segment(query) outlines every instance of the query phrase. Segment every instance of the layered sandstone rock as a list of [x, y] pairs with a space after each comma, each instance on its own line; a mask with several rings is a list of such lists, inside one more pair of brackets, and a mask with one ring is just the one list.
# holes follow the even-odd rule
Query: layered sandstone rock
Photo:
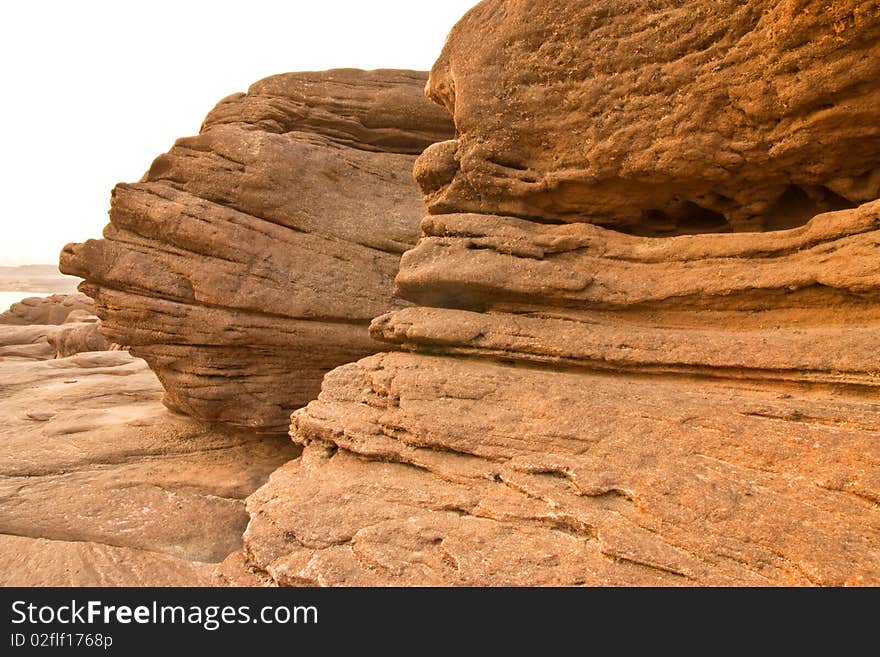
[[99, 318], [94, 315], [95, 309], [92, 300], [83, 293], [69, 294], [55, 294], [45, 297], [28, 297], [14, 304], [0, 316], [0, 356], [41, 360], [70, 356], [84, 352], [109, 350], [113, 346], [99, 331]]
[[65, 324], [57, 331], [46, 337], [48, 342], [53, 347], [56, 358], [63, 358], [86, 352], [108, 351], [115, 347], [100, 332], [100, 321], [82, 322]]
[[291, 73], [259, 81], [246, 93], [228, 97], [209, 114], [198, 136], [179, 140], [169, 152], [157, 158], [141, 182], [116, 186], [104, 239], [66, 247], [60, 259], [63, 271], [86, 278], [81, 289], [96, 300], [104, 335], [147, 360], [165, 386], [167, 405], [200, 419], [266, 431], [286, 430], [290, 411], [316, 396], [323, 373], [333, 367], [376, 351], [366, 329], [372, 317], [406, 304], [391, 297], [399, 256], [416, 241], [422, 200], [410, 176], [415, 157], [429, 144], [452, 136], [451, 122], [444, 112], [423, 97], [426, 75], [417, 72], [340, 70], [321, 73]]
[[385, 353], [333, 371], [319, 399], [294, 415], [293, 438], [308, 445], [302, 459], [285, 465], [247, 502], [251, 518], [244, 542], [250, 563], [285, 585], [809, 585], [878, 584], [880, 417], [875, 399], [856, 394], [836, 395], [807, 386], [741, 385], [725, 380], [659, 376], [609, 376], [595, 371], [528, 368], [488, 361]]
[[486, 0], [473, 9], [452, 31], [431, 75], [428, 94], [454, 114], [458, 139], [431, 147], [430, 164], [417, 170], [432, 212], [480, 212], [568, 222], [588, 221], [643, 235], [774, 229], [800, 225], [819, 212], [850, 207], [880, 197], [880, 7], [875, 1], [763, 0], [708, 2], [605, 0], [587, 3], [546, 0]]
[[41, 360], [66, 357], [85, 352], [103, 351], [117, 348], [99, 333], [99, 323], [95, 321], [65, 323], [61, 325], [0, 326], [0, 358], [5, 357], [23, 358]]
[[[629, 237], [591, 226], [566, 226], [563, 232], [592, 238], [590, 244], [554, 239], [553, 228], [533, 225], [524, 237], [522, 220], [498, 218], [489, 230], [499, 251], [487, 247], [490, 257], [509, 258], [507, 285], [484, 263], [483, 281], [470, 280], [465, 260], [439, 254], [427, 258], [444, 276], [419, 271], [420, 251], [438, 246], [428, 236], [407, 257], [400, 278], [411, 282], [413, 298], [453, 299], [478, 310], [414, 307], [375, 320], [373, 335], [417, 354], [380, 354], [330, 373], [318, 400], [293, 416], [293, 440], [308, 446], [303, 460], [283, 467], [247, 504], [252, 518], [244, 540], [249, 565], [281, 584], [364, 585], [617, 585], [648, 584], [745, 585], [880, 584], [880, 361], [880, 280], [871, 264], [880, 256], [880, 202], [854, 210], [818, 217], [806, 227], [772, 235], [711, 235], [663, 239]], [[484, 249], [467, 249], [477, 261]]]
[[95, 309], [93, 301], [85, 295], [80, 293], [73, 294], [55, 294], [45, 297], [27, 297], [15, 303], [7, 310], [0, 314], [0, 325], [26, 326], [31, 325], [56, 325], [63, 324], [74, 313], [78, 313], [77, 317], [82, 318], [81, 312], [93, 317]]
[[154, 586], [206, 584], [215, 565], [239, 547], [246, 520], [243, 499], [265, 481], [271, 471], [298, 453], [297, 447], [279, 437], [255, 437], [251, 432], [216, 429], [186, 417], [174, 416], [161, 405], [162, 387], [145, 362], [122, 351], [107, 351], [42, 362], [0, 358], [0, 576], [1, 586]]
[[293, 414], [291, 436], [306, 450], [248, 499], [249, 523], [242, 552], [227, 559], [217, 573], [229, 584], [345, 585], [880, 585], [880, 275], [880, 191], [877, 177], [878, 13], [870, 3], [560, 3], [487, 0], [456, 26], [432, 75], [429, 92], [455, 113], [459, 136], [429, 149], [415, 167], [433, 215], [422, 222], [423, 238], [403, 257], [397, 282], [401, 295], [417, 304], [376, 318], [371, 334], [403, 351], [375, 355], [328, 373], [319, 399]]

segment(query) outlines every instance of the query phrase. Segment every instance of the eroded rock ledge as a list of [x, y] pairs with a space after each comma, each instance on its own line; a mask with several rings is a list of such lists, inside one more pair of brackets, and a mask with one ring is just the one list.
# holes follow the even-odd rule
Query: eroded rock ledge
[[423, 204], [410, 175], [416, 155], [429, 144], [452, 135], [451, 121], [444, 111], [424, 99], [425, 74], [416, 72], [339, 70], [320, 73], [290, 73], [258, 82], [247, 93], [226, 98], [208, 115], [200, 135], [179, 140], [169, 152], [157, 158], [141, 182], [120, 185], [113, 191], [110, 220], [103, 239], [67, 246], [60, 257], [63, 271], [87, 279], [80, 289], [95, 299], [105, 335], [147, 361], [163, 382], [167, 404], [199, 419], [265, 431], [286, 431], [291, 411], [316, 396], [324, 371], [377, 351], [366, 330], [371, 318], [407, 303], [391, 297], [399, 255], [415, 243]]
[[308, 446], [302, 459], [283, 466], [247, 503], [251, 519], [244, 537], [248, 562], [282, 585], [832, 585], [879, 583], [880, 409], [873, 398], [823, 393], [806, 387], [742, 386], [728, 382], [689, 378], [605, 376], [596, 372], [517, 367], [479, 360], [396, 353], [375, 356], [329, 373], [320, 399], [294, 415], [292, 436]]
[[[759, 236], [710, 235], [671, 241], [623, 236], [589, 226], [568, 227], [565, 232], [596, 238], [565, 264], [569, 272], [593, 271], [597, 277], [569, 288], [528, 271], [542, 260], [526, 246], [537, 241], [554, 254], [567, 252], [538, 225], [514, 257], [509, 242], [489, 257], [512, 259], [480, 282], [468, 282], [467, 255], [454, 267], [459, 238], [449, 236], [450, 254], [421, 258], [418, 252], [437, 248], [431, 235], [407, 256], [401, 275], [419, 299], [456, 299], [481, 310], [410, 307], [375, 320], [373, 335], [415, 353], [380, 354], [328, 373], [319, 399], [293, 415], [291, 436], [307, 448], [302, 461], [285, 465], [247, 502], [251, 520], [245, 536], [246, 565], [276, 583], [291, 585], [577, 585], [847, 585], [880, 583], [880, 429], [877, 279], [864, 265], [880, 257], [877, 203], [817, 219], [804, 228], [769, 236], [760, 253], [779, 262], [762, 264], [754, 250]], [[694, 278], [660, 271], [645, 277], [667, 292], [660, 300], [620, 291], [643, 289], [633, 272], [615, 276], [609, 254], [620, 256], [619, 266], [692, 262]], [[820, 270], [835, 273], [836, 286], [812, 280], [808, 243], [823, 253]], [[699, 263], [724, 254], [732, 276], [713, 279], [700, 272]], [[499, 219], [483, 224], [494, 237], [520, 222]], [[541, 288], [524, 294], [519, 280], [545, 281]], [[437, 277], [419, 270], [424, 261], [436, 265]], [[857, 258], [839, 247], [854, 238]], [[584, 297], [552, 303], [574, 290]], [[683, 293], [702, 280], [700, 294]], [[830, 305], [825, 295], [846, 291]], [[738, 303], [737, 286], [750, 292]]]

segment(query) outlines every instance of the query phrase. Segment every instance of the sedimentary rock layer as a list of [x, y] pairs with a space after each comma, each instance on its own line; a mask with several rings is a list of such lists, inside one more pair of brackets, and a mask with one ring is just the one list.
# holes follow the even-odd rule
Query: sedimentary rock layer
[[422, 224], [424, 238], [403, 257], [397, 283], [403, 297], [424, 305], [478, 309], [534, 310], [547, 308], [650, 309], [660, 311], [671, 308], [743, 310], [822, 306], [844, 303], [849, 307], [876, 302], [880, 278], [876, 265], [880, 232], [880, 200], [851, 210], [819, 215], [802, 227], [786, 231], [732, 235], [711, 234], [668, 238], [639, 238], [587, 224], [553, 226], [509, 217], [478, 215], [445, 215], [426, 218]]
[[56, 358], [63, 358], [75, 355], [79, 353], [105, 351], [114, 349], [114, 345], [107, 340], [100, 332], [100, 321], [93, 322], [68, 323], [52, 334], [47, 336], [47, 340], [54, 350]]
[[286, 585], [742, 585], [877, 584], [880, 580], [880, 439], [880, 416], [875, 398], [794, 386], [751, 385], [682, 377], [608, 376], [595, 372], [520, 367], [477, 360], [398, 353], [377, 355], [328, 373], [320, 399], [294, 415], [292, 436], [308, 446], [301, 460], [284, 465], [247, 503], [251, 519], [244, 541], [249, 563]]
[[286, 585], [844, 585], [880, 583], [880, 359], [880, 284], [875, 265], [880, 255], [880, 202], [818, 216], [802, 227], [774, 233], [713, 234], [664, 238], [634, 237], [592, 225], [546, 225], [511, 217], [457, 214], [425, 218], [422, 241], [403, 257], [397, 283], [403, 295], [421, 305], [383, 315], [372, 323], [372, 336], [414, 353], [379, 354], [328, 373], [319, 399], [293, 414], [291, 436], [307, 448], [301, 460], [286, 465], [247, 501], [250, 520], [242, 553], [223, 563], [222, 580], [232, 584], [267, 580]]
[[0, 314], [0, 325], [16, 325], [20, 326], [39, 325], [56, 325], [64, 323], [73, 312], [83, 311], [92, 316], [96, 310], [93, 301], [83, 294], [79, 293], [73, 294], [55, 294], [45, 297], [27, 297], [14, 304], [7, 310]]
[[73, 322], [60, 325], [0, 326], [0, 358], [9, 357], [44, 360], [75, 355], [76, 353], [108, 350], [114, 347], [98, 331], [97, 322]]
[[847, 0], [831, 3], [816, 0], [703, 2], [612, 0], [584, 3], [547, 0], [485, 0], [467, 14], [452, 31], [431, 75], [427, 93], [454, 114], [458, 138], [430, 148], [416, 169], [432, 213], [477, 212], [570, 222], [589, 221], [644, 235], [773, 229], [797, 226], [819, 212], [849, 207], [880, 197], [880, 6], [872, 0]]
[[424, 239], [404, 256], [397, 282], [404, 297], [427, 306], [410, 308], [378, 318], [372, 325], [373, 337], [409, 349], [598, 368], [700, 373], [711, 376], [769, 378], [878, 386], [880, 367], [880, 276], [875, 265], [880, 257], [880, 202], [816, 217], [805, 226], [787, 231], [733, 235], [702, 235], [667, 238], [634, 237], [587, 224], [550, 226], [513, 218], [447, 214], [423, 220]]
[[198, 418], [267, 431], [285, 430], [291, 410], [314, 398], [325, 370], [376, 351], [365, 329], [372, 317], [407, 304], [391, 297], [399, 256], [416, 241], [423, 204], [411, 175], [415, 155], [432, 142], [451, 136], [449, 116], [424, 98], [425, 74], [410, 71], [338, 71], [286, 74], [258, 82], [248, 92], [224, 99], [208, 116], [199, 135], [179, 140], [169, 152], [157, 158], [141, 182], [119, 185], [112, 194], [111, 218], [103, 239], [66, 247], [60, 258], [63, 270], [86, 279], [81, 289], [96, 300], [104, 334], [148, 361], [166, 388], [166, 404]]

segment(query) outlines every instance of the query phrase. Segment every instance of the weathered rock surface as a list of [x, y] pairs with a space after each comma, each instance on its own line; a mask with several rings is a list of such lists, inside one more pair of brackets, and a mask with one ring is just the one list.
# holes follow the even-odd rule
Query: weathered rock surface
[[875, 1], [763, 0], [708, 2], [605, 0], [587, 3], [546, 0], [486, 0], [468, 13], [452, 31], [431, 75], [427, 93], [454, 114], [458, 137], [430, 148], [416, 169], [432, 213], [474, 212], [569, 222], [587, 221], [643, 235], [779, 229], [800, 225], [819, 212], [851, 207], [880, 197], [880, 5]]
[[207, 584], [214, 566], [239, 547], [246, 520], [243, 499], [266, 479], [272, 470], [297, 454], [297, 447], [278, 437], [256, 437], [250, 432], [214, 429], [189, 418], [173, 415], [161, 405], [162, 387], [144, 362], [123, 351], [107, 351], [42, 362], [8, 359], [0, 362], [0, 499], [0, 585], [157, 586]]
[[405, 297], [432, 308], [410, 308], [376, 319], [371, 330], [375, 338], [411, 349], [607, 369], [646, 369], [727, 377], [780, 379], [863, 385], [876, 390], [880, 380], [880, 274], [876, 266], [880, 253], [880, 200], [855, 209], [819, 215], [802, 228], [770, 233], [640, 238], [585, 224], [550, 226], [508, 217], [453, 215], [430, 217], [423, 222], [425, 237], [404, 257], [398, 283]]
[[675, 377], [610, 377], [597, 372], [526, 368], [477, 360], [383, 353], [329, 373], [320, 399], [294, 415], [293, 437], [310, 445], [300, 460], [285, 465], [247, 502], [251, 520], [244, 539], [248, 559], [282, 585], [363, 585], [832, 585], [880, 583], [880, 407], [874, 398], [812, 389]]
[[293, 415], [292, 437], [308, 447], [302, 460], [285, 466], [247, 502], [251, 520], [245, 536], [246, 564], [281, 584], [360, 585], [847, 585], [880, 583], [880, 343], [880, 281], [870, 264], [880, 258], [880, 205], [818, 217], [803, 228], [772, 235], [709, 235], [663, 239], [631, 237], [592, 226], [547, 227], [506, 217], [462, 237], [470, 217], [452, 216], [425, 220], [428, 227], [447, 220], [443, 247], [430, 235], [406, 256], [401, 274], [412, 299], [445, 302], [474, 309], [414, 307], [379, 318], [372, 326], [374, 336], [420, 354], [379, 354], [328, 373], [319, 399]]
[[419, 305], [395, 310], [374, 320], [371, 335], [405, 352], [377, 354], [329, 372], [318, 399], [292, 415], [291, 436], [306, 449], [249, 498], [243, 551], [230, 556], [214, 575], [227, 584], [356, 585], [880, 585], [880, 205], [879, 161], [880, 7], [868, 2], [566, 3], [487, 0], [471, 11], [453, 31], [431, 77], [428, 93], [454, 113], [458, 136], [429, 148], [414, 167], [432, 214], [422, 222], [423, 238], [402, 259], [397, 284], [402, 297]]
[[7, 310], [0, 314], [0, 325], [15, 325], [19, 326], [40, 325], [56, 325], [64, 323], [72, 313], [82, 311], [93, 317], [95, 311], [95, 306], [93, 301], [85, 295], [80, 293], [71, 294], [55, 294], [45, 297], [27, 297], [14, 304]]
[[48, 343], [48, 337], [57, 332], [60, 327], [53, 325], [46, 326], [42, 325], [26, 326], [0, 326], [0, 358], [8, 357], [25, 358], [43, 360], [54, 358], [55, 353], [54, 348]]
[[96, 300], [104, 335], [147, 360], [165, 386], [167, 405], [200, 419], [266, 431], [286, 430], [290, 412], [316, 396], [322, 375], [331, 368], [377, 351], [366, 330], [372, 317], [408, 304], [391, 296], [400, 255], [416, 242], [423, 204], [411, 174], [415, 156], [430, 143], [452, 136], [450, 117], [423, 97], [426, 75], [415, 71], [337, 71], [280, 75], [257, 83], [247, 93], [226, 98], [208, 115], [200, 135], [179, 140], [169, 152], [157, 158], [141, 183], [119, 185], [113, 193], [109, 224], [102, 239], [66, 247], [61, 256], [61, 270], [87, 279], [80, 288]]
[[55, 332], [47, 336], [48, 343], [53, 347], [56, 359], [75, 355], [79, 353], [111, 350], [113, 346], [100, 332], [100, 321], [90, 322], [69, 323], [62, 326]]
[[36, 325], [24, 326], [12, 325], [8, 326], [0, 325], [0, 357], [10, 357], [43, 360], [71, 356], [81, 352], [102, 351], [114, 348], [99, 332], [98, 322], [89, 321], [87, 322], [73, 322], [60, 325]]

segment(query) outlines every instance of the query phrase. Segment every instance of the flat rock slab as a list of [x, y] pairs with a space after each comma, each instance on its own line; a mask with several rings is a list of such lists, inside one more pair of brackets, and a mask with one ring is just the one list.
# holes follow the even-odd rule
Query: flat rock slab
[[91, 542], [54, 540], [7, 535], [0, 535], [0, 562], [3, 568], [3, 586], [65, 586], [129, 587], [208, 586], [214, 565], [193, 562], [154, 552]]
[[241, 546], [241, 533], [246, 523], [243, 499], [265, 481], [271, 471], [297, 454], [299, 449], [286, 440], [244, 432], [218, 430], [170, 412], [161, 403], [162, 387], [145, 362], [122, 351], [83, 353], [64, 359], [44, 361], [0, 360], [0, 560], [0, 585], [203, 585], [214, 565]]

